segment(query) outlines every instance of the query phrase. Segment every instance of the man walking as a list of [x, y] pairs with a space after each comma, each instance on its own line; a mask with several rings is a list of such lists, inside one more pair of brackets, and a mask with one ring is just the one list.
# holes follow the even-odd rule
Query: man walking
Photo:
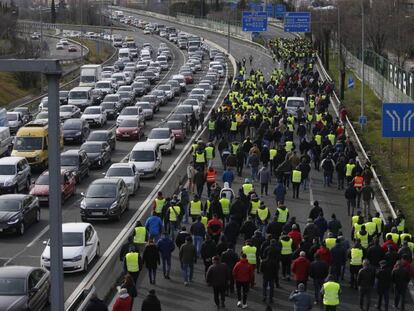
[[323, 297], [323, 302], [325, 309], [325, 311], [335, 311], [337, 306], [340, 303], [339, 298], [341, 291], [339, 283], [335, 282], [333, 276], [329, 275], [321, 290], [321, 293]]
[[[368, 311], [370, 307], [371, 294], [371, 290], [374, 286], [375, 280], [375, 270], [369, 265], [369, 261], [365, 258], [363, 261], [363, 268], [358, 272], [357, 281], [358, 288], [359, 292], [359, 299], [360, 309]], [[366, 307], [365, 309], [364, 302], [366, 298]]]
[[310, 294], [306, 293], [306, 287], [303, 283], [299, 283], [297, 289], [290, 294], [289, 299], [289, 300], [294, 302], [294, 311], [304, 311], [311, 310], [312, 308], [312, 298]]
[[187, 286], [189, 285], [189, 282], [192, 282], [193, 274], [194, 263], [196, 263], [196, 250], [192, 242], [192, 238], [190, 236], [186, 238], [186, 242], [185, 244], [181, 246], [179, 253], [179, 257], [183, 274], [184, 281], [184, 285]]
[[263, 277], [263, 302], [267, 302], [267, 290], [269, 287], [269, 303], [273, 303], [274, 287], [275, 281], [277, 280], [278, 268], [278, 263], [277, 263], [268, 256], [260, 262], [260, 272], [262, 273]]
[[234, 278], [236, 282], [237, 295], [238, 299], [237, 306], [243, 308], [241, 309], [245, 309], [248, 307], [247, 302], [247, 297], [251, 280], [253, 279], [253, 275], [254, 271], [252, 266], [248, 263], [246, 254], [242, 253], [240, 261], [234, 266], [232, 273]]
[[392, 281], [394, 285], [394, 307], [403, 311], [405, 310], [405, 297], [408, 289], [408, 285], [410, 281], [410, 274], [408, 270], [398, 260], [392, 272]]
[[159, 240], [157, 244], [158, 250], [160, 252], [163, 269], [163, 274], [165, 279], [170, 279], [170, 276], [169, 276], [171, 268], [171, 255], [175, 248], [174, 243], [170, 238], [167, 232], [163, 233], [163, 237]]
[[206, 280], [209, 286], [213, 287], [214, 296], [214, 300], [218, 310], [220, 307], [225, 308], [225, 297], [226, 287], [228, 279], [228, 268], [226, 264], [220, 262], [219, 256], [214, 256], [212, 262], [213, 260], [213, 264], [208, 268], [206, 275]]
[[392, 285], [392, 272], [391, 268], [387, 266], [387, 262], [384, 260], [379, 261], [380, 268], [376, 273], [376, 285], [378, 296], [378, 301], [376, 306], [378, 310], [380, 310], [382, 305], [382, 300], [384, 300], [384, 311], [388, 311], [389, 301], [389, 295], [390, 289]]
[[329, 267], [327, 263], [324, 261], [320, 260], [319, 254], [315, 254], [314, 259], [315, 259], [312, 263], [311, 262], [309, 275], [313, 279], [314, 285], [315, 303], [319, 303], [321, 302], [321, 298], [320, 294], [324, 281], [328, 275], [329, 271]]

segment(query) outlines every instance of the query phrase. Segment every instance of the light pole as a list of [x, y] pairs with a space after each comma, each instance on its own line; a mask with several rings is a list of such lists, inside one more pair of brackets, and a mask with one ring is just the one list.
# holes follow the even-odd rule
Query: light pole
[[83, 44], [83, 7], [82, 0], [80, 0], [80, 28], [81, 46], [81, 63], [83, 66], [83, 61], [84, 61], [83, 57], [84, 53]]
[[[361, 109], [360, 116], [363, 117], [364, 115], [364, 94], [365, 74], [365, 19], [364, 4], [364, 0], [361, 0], [361, 29], [362, 27], [361, 36], [361, 49], [362, 55], [361, 53], [362, 65], [362, 70], [361, 89]], [[363, 124], [361, 122], [361, 128], [363, 128]]]

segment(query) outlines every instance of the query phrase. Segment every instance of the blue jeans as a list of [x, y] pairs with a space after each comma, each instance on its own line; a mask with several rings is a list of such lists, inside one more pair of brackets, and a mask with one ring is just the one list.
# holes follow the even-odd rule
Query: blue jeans
[[201, 236], [199, 236], [193, 235], [193, 242], [196, 249], [197, 258], [198, 257], [202, 256], [201, 255], [201, 245], [203, 242], [204, 238]]
[[169, 275], [171, 268], [171, 256], [167, 256], [169, 257], [162, 257], [162, 261], [163, 271], [164, 276], [169, 276]]
[[182, 263], [181, 265], [184, 281], [185, 282], [189, 283], [188, 282], [192, 281], [193, 275], [193, 271], [194, 265], [192, 264], [186, 264]]
[[308, 178], [303, 178], [302, 181], [303, 186], [303, 190], [306, 190], [308, 181]]
[[188, 224], [189, 222], [188, 220], [189, 216], [189, 212], [188, 205], [190, 204], [187, 204], [182, 207], [184, 212], [183, 218], [183, 222], [184, 224]]
[[274, 289], [274, 280], [267, 280], [263, 279], [263, 297], [266, 298], [267, 296], [267, 288], [269, 285], [269, 299], [271, 300], [273, 299]]
[[252, 181], [256, 181], [257, 176], [258, 172], [258, 167], [251, 167]]

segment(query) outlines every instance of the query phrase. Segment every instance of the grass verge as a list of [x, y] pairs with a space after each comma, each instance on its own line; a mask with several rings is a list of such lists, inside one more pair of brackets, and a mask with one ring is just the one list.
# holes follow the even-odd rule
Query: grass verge
[[[414, 152], [408, 148], [408, 139], [389, 139], [382, 138], [381, 127], [381, 111], [382, 105], [381, 101], [369, 87], [365, 84], [365, 96], [364, 113], [369, 121], [366, 127], [362, 132], [357, 124], [360, 113], [360, 105], [361, 83], [355, 76], [351, 70], [347, 70], [345, 82], [351, 75], [354, 79], [355, 85], [353, 89], [346, 89], [344, 99], [342, 103], [346, 106], [349, 113], [349, 117], [363, 142], [366, 151], [370, 153], [371, 160], [375, 166], [377, 171], [383, 178], [383, 185], [387, 189], [390, 200], [396, 202], [396, 208], [402, 210], [406, 216], [407, 220], [407, 226], [411, 233], [414, 228], [414, 209], [410, 208], [414, 200], [414, 170], [412, 169], [414, 165]], [[336, 54], [331, 54], [329, 75], [335, 81], [335, 85], [339, 86], [338, 78], [339, 76], [337, 58]]]
[[17, 82], [12, 73], [6, 72], [0, 72], [0, 106], [2, 107], [7, 105], [11, 102], [18, 99], [26, 96], [34, 92], [30, 89], [22, 89], [17, 86]]
[[111, 46], [106, 43], [95, 41], [93, 40], [84, 39], [80, 40], [77, 40], [89, 49], [89, 53], [86, 57], [85, 59], [85, 63], [96, 64], [100, 64], [102, 63], [106, 60], [113, 54], [114, 50]]

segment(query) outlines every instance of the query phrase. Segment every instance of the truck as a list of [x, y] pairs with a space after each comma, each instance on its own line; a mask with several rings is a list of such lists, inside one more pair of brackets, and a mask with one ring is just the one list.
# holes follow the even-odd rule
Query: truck
[[79, 86], [88, 87], [94, 87], [97, 81], [101, 80], [102, 66], [98, 64], [87, 64], [89, 65], [85, 65], [81, 66], [80, 75], [80, 81]]

